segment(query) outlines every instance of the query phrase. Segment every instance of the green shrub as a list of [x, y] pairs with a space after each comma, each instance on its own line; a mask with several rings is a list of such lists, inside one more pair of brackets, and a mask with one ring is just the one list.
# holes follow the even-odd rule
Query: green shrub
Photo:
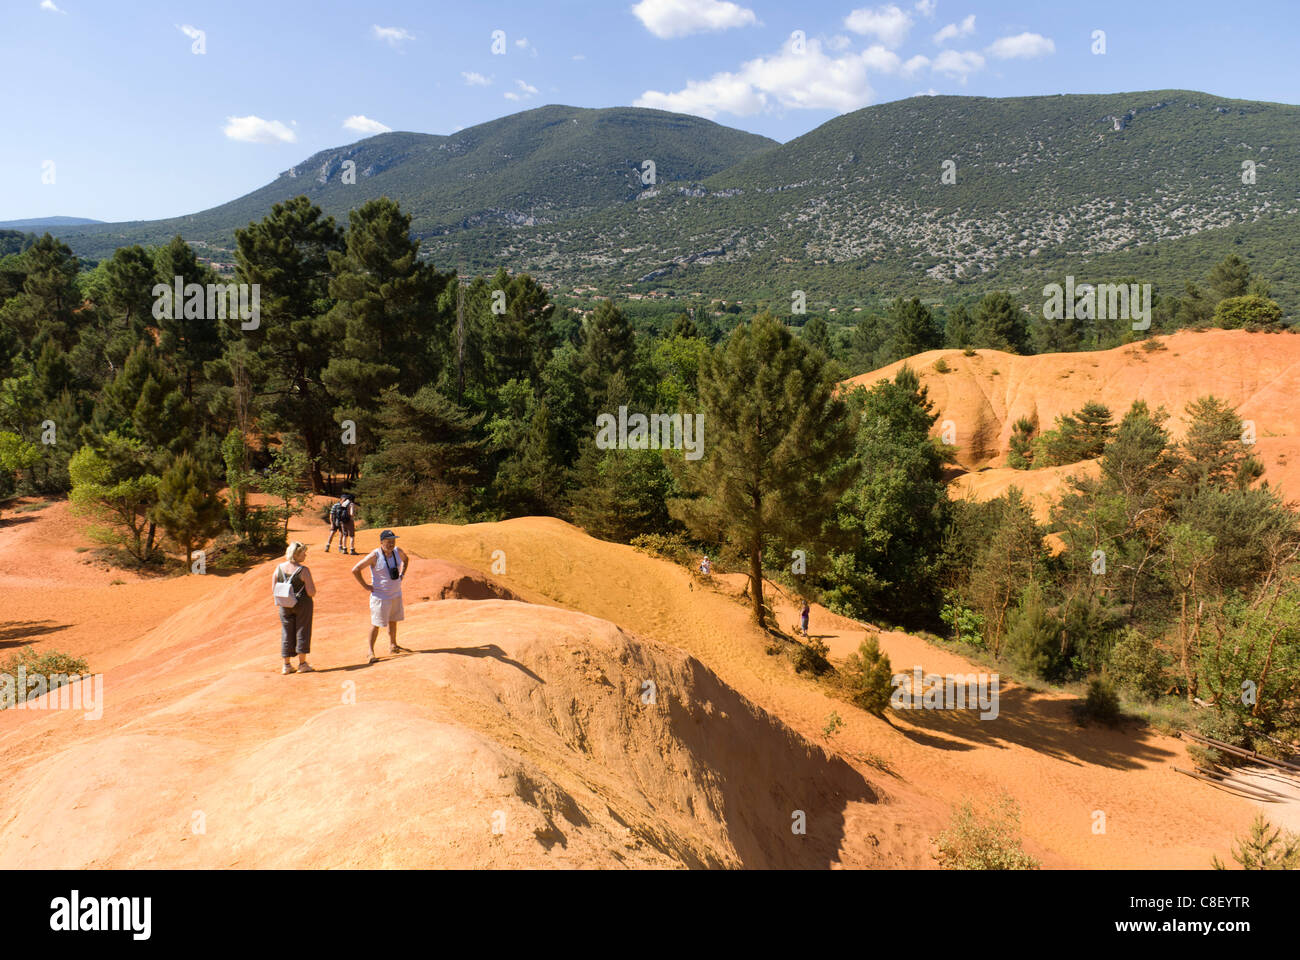
[[1109, 655], [1109, 672], [1118, 685], [1148, 700], [1154, 701], [1166, 688], [1166, 660], [1156, 644], [1136, 629], [1128, 628], [1116, 642]]
[[817, 638], [809, 638], [806, 643], [796, 643], [793, 656], [794, 666], [797, 673], [809, 672], [815, 676], [821, 676], [832, 671], [832, 667], [827, 658], [830, 649], [824, 642]]
[[983, 633], [985, 625], [984, 617], [957, 602], [949, 602], [941, 609], [940, 618], [951, 629], [951, 639], [979, 647], [983, 646], [985, 641]]
[[1019, 834], [1019, 812], [1014, 800], [1004, 794], [992, 805], [985, 817], [978, 814], [969, 800], [955, 808], [948, 828], [936, 838], [939, 866], [944, 869], [965, 870], [1021, 870], [1038, 869], [1039, 863], [1023, 851]]
[[1021, 606], [1014, 611], [1010, 617], [1006, 643], [1008, 653], [1019, 667], [1033, 676], [1053, 681], [1061, 678], [1066, 666], [1062, 650], [1062, 634], [1065, 628], [1059, 617], [1047, 607], [1041, 588], [1036, 584], [1031, 584], [1025, 591]]
[[[1245, 749], [1250, 747], [1250, 735], [1240, 713], [1231, 709], [1211, 708], [1202, 711], [1197, 717], [1194, 725], [1196, 730], [1201, 736], [1217, 740]], [[1187, 748], [1194, 759], [1203, 764], [1220, 764], [1231, 766], [1243, 763], [1245, 759], [1208, 747], [1192, 744]]]
[[944, 358], [939, 358], [934, 364], [934, 369], [937, 373], [944, 374], [951, 372], [951, 367], [949, 366]]
[[822, 730], [822, 736], [828, 740], [837, 733], [843, 726], [843, 722], [837, 711], [832, 711], [828, 716], [827, 721]]
[[[47, 678], [47, 692], [57, 689], [75, 677], [89, 672], [86, 660], [55, 651], [38, 654], [29, 648], [23, 648], [0, 662], [0, 675], [7, 675], [12, 679], [6, 683], [0, 683], [0, 688], [13, 689], [17, 698], [17, 678], [19, 669], [24, 667], [26, 676], [41, 675]], [[57, 674], [66, 678], [60, 683], [55, 683], [53, 679]], [[5, 698], [0, 696], [0, 709], [4, 708]]]
[[1084, 716], [1091, 720], [1113, 726], [1117, 724], [1123, 717], [1118, 693], [1109, 676], [1103, 673], [1090, 679], [1083, 707]]
[[878, 716], [882, 716], [889, 704], [893, 689], [891, 664], [889, 658], [879, 647], [877, 639], [873, 636], [864, 640], [856, 653], [851, 655], [846, 666], [845, 676], [854, 704]]
[[649, 533], [637, 535], [631, 539], [630, 546], [646, 554], [689, 566], [694, 570], [700, 551], [693, 550], [681, 533], [666, 534]]
[[[1285, 832], [1269, 823], [1261, 814], [1257, 814], [1252, 824], [1250, 835], [1233, 843], [1232, 857], [1245, 870], [1300, 870], [1300, 834]], [[1217, 870], [1227, 869], [1216, 855], [1212, 860], [1212, 867]]]

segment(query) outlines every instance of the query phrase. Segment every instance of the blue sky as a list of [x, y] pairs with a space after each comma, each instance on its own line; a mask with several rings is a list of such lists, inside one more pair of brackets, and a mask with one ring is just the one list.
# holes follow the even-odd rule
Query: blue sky
[[[548, 102], [590, 107], [639, 105], [681, 110], [786, 142], [842, 112], [923, 93], [1007, 96], [1184, 88], [1230, 97], [1300, 103], [1300, 17], [1296, 1], [1108, 0], [1062, 4], [1039, 1], [898, 0], [894, 3], [767, 0], [591, 0], [453, 3], [404, 0], [363, 4], [279, 0], [196, 2], [81, 0], [0, 0], [0, 60], [5, 76], [4, 145], [0, 152], [0, 221], [62, 214], [106, 220], [153, 219], [202, 210], [257, 188], [320, 149], [346, 144], [385, 128], [443, 134]], [[1093, 54], [1095, 30], [1105, 31], [1106, 54]]]

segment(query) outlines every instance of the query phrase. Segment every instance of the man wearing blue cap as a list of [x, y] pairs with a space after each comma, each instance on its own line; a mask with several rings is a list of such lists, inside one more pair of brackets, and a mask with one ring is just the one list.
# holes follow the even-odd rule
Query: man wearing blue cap
[[[352, 569], [352, 573], [361, 586], [370, 593], [371, 626], [368, 648], [368, 663], [373, 665], [378, 660], [373, 651], [380, 627], [388, 629], [391, 654], [411, 652], [397, 644], [397, 623], [404, 619], [402, 592], [402, 580], [409, 570], [409, 559], [405, 552], [396, 547], [396, 534], [386, 528], [380, 535], [380, 546], [361, 559]], [[367, 584], [360, 571], [368, 566], [371, 571], [371, 583]]]

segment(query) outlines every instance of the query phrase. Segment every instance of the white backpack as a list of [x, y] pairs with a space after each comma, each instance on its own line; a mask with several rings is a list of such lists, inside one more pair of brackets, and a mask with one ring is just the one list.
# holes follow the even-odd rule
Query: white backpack
[[281, 579], [283, 575], [283, 564], [276, 567], [276, 580], [273, 586], [273, 593], [275, 602], [279, 607], [291, 608], [295, 606], [298, 598], [293, 588], [292, 575], [286, 579]]

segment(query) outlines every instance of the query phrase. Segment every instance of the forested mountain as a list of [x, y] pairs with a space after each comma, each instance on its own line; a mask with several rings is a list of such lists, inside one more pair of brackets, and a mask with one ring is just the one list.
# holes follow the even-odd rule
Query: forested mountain
[[[1295, 244], [1289, 242], [1300, 230], [1300, 107], [1226, 100], [1197, 93], [1158, 91], [1132, 94], [1014, 98], [921, 97], [864, 109], [835, 119], [782, 147], [744, 160], [698, 185], [669, 185], [655, 195], [590, 217], [580, 224], [515, 231], [505, 249], [511, 261], [570, 279], [610, 277], [739, 297], [788, 299], [790, 289], [806, 289], [811, 298], [836, 300], [870, 291], [889, 294], [1032, 286], [1070, 272], [1098, 279], [1130, 275], [1180, 291], [1184, 277], [1203, 273], [1229, 252], [1242, 253], [1269, 281], [1292, 313], [1297, 305]], [[1243, 184], [1244, 161], [1255, 163], [1255, 183]], [[943, 182], [946, 161], [952, 161], [955, 183]], [[610, 249], [622, 255], [611, 265]]]
[[80, 255], [99, 259], [124, 243], [162, 243], [177, 233], [220, 250], [233, 250], [233, 231], [265, 216], [272, 205], [303, 194], [344, 224], [349, 211], [368, 200], [388, 195], [412, 215], [412, 231], [419, 237], [453, 235], [490, 225], [524, 226], [536, 223], [552, 224], [630, 201], [647, 188], [642, 183], [644, 160], [654, 161], [656, 180], [686, 181], [707, 177], [747, 156], [776, 147], [776, 142], [695, 117], [637, 108], [589, 109], [547, 105], [443, 136], [400, 132], [381, 134], [344, 147], [318, 152], [256, 191], [231, 202], [194, 215], [158, 221], [110, 224], [85, 230], [54, 230]]
[[[805, 289], [811, 302], [856, 302], [898, 294], [946, 297], [1058, 281], [1067, 273], [1099, 282], [1129, 275], [1171, 294], [1232, 252], [1247, 259], [1291, 316], [1300, 305], [1295, 237], [1300, 225], [1300, 106], [1223, 99], [1184, 90], [1135, 93], [1012, 98], [918, 97], [843, 114], [784, 146], [692, 117], [639, 109], [584, 110], [550, 105], [443, 137], [395, 132], [315, 155], [258, 191], [210, 211], [174, 220], [55, 230], [81, 257], [100, 258], [124, 242], [160, 243], [176, 233], [229, 251], [235, 228], [265, 215], [271, 204], [304, 193], [337, 219], [365, 200], [388, 194], [412, 214], [412, 229], [435, 264], [488, 273], [501, 266], [567, 286], [698, 291], [713, 296], [787, 300], [792, 289]], [[653, 187], [640, 181], [644, 160], [657, 164]], [[356, 163], [356, 185], [341, 182], [344, 161]]]

